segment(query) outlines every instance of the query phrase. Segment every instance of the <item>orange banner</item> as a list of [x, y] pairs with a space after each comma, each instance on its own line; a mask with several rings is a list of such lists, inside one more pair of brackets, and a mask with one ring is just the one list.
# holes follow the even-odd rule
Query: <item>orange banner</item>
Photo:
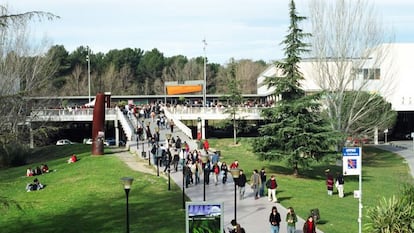
[[202, 90], [202, 85], [178, 85], [176, 86], [168, 86], [166, 87], [167, 91], [167, 94], [170, 95], [184, 94], [186, 93], [201, 92]]

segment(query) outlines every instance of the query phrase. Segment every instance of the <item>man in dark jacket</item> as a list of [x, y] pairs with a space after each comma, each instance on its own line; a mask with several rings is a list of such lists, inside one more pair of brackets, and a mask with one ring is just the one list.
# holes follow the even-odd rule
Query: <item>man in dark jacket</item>
[[237, 180], [237, 186], [239, 187], [240, 199], [240, 200], [244, 199], [245, 189], [245, 185], [247, 181], [247, 179], [244, 173], [243, 174], [243, 170], [240, 170], [240, 174], [238, 179]]

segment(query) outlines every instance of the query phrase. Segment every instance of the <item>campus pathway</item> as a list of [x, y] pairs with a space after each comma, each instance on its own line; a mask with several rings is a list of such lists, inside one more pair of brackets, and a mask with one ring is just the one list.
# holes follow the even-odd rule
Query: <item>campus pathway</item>
[[412, 141], [406, 140], [408, 141], [394, 141], [386, 144], [382, 144], [375, 146], [381, 149], [393, 152], [399, 155], [405, 159], [406, 163], [407, 163], [411, 173], [411, 176], [414, 177], [414, 142]]
[[[276, 206], [281, 216], [282, 222], [281, 221], [280, 233], [286, 233], [286, 222], [284, 221], [287, 211], [285, 207], [278, 203], [273, 203], [268, 201], [266, 196], [255, 201], [252, 191], [248, 185], [246, 185], [246, 192], [244, 200], [240, 200], [238, 190], [237, 191], [237, 221], [250, 233], [269, 232], [269, 226], [268, 219], [272, 206]], [[227, 183], [215, 185], [212, 174], [210, 177], [210, 184], [205, 186], [205, 191], [206, 201], [219, 202], [224, 202], [224, 224], [226, 231], [231, 226], [230, 222], [234, 217], [234, 184], [231, 175], [229, 174]], [[137, 148], [136, 142], [129, 145], [129, 151], [126, 151], [117, 153], [122, 160], [130, 167], [135, 170], [152, 174], [157, 174], [156, 168], [153, 164], [149, 165], [148, 162], [149, 148], [148, 143], [140, 143]], [[403, 157], [409, 166], [411, 174], [414, 178], [414, 149], [412, 141], [395, 141], [391, 143], [376, 145], [376, 147], [396, 153]], [[204, 188], [202, 176], [201, 183], [197, 185], [190, 185], [185, 191], [186, 196], [193, 201], [203, 201]], [[182, 189], [183, 180], [182, 171], [180, 170], [177, 172], [172, 171], [170, 174], [171, 181], [176, 183]], [[176, 128], [172, 136], [178, 136], [189, 144], [192, 149], [197, 146], [194, 140], [189, 139], [185, 134]], [[302, 217], [308, 216], [298, 216], [298, 220], [296, 233], [301, 233], [304, 221]], [[165, 142], [165, 134], [171, 132], [166, 129], [161, 129], [160, 134], [161, 142]], [[167, 174], [163, 173], [163, 166], [159, 171], [161, 177], [167, 180]], [[147, 155], [147, 159], [142, 156], [143, 150]], [[318, 230], [317, 233], [324, 233]]]
[[[276, 206], [281, 216], [282, 221], [280, 228], [280, 233], [286, 233], [286, 225], [285, 218], [287, 213], [287, 209], [279, 203], [273, 203], [268, 201], [267, 197], [263, 197], [257, 200], [254, 199], [252, 189], [246, 183], [246, 191], [244, 200], [240, 200], [238, 190], [237, 191], [237, 222], [249, 233], [262, 233], [270, 231], [268, 219], [273, 206]], [[226, 231], [231, 226], [230, 222], [234, 217], [234, 185], [231, 174], [228, 174], [228, 183], [215, 185], [212, 174], [210, 177], [210, 184], [206, 186], [206, 201], [219, 202], [224, 202], [224, 227]], [[123, 161], [132, 169], [157, 175], [156, 166], [155, 168], [148, 165], [148, 160], [142, 157], [142, 148], [143, 144], [148, 159], [149, 150], [148, 143], [140, 143], [137, 149], [136, 142], [132, 142], [129, 146], [129, 151], [118, 153]], [[201, 183], [197, 185], [190, 185], [185, 191], [186, 196], [193, 201], [203, 201], [203, 179], [201, 176]], [[174, 182], [182, 189], [183, 180], [182, 171], [170, 172], [171, 182]], [[197, 147], [195, 141], [191, 140], [182, 132], [175, 128], [173, 135], [174, 137], [179, 136], [183, 141], [187, 141], [192, 149]], [[303, 218], [308, 216], [298, 216], [298, 221], [296, 225], [296, 233], [301, 233], [304, 222]], [[166, 129], [160, 129], [160, 143], [165, 141], [165, 134], [171, 132]], [[160, 170], [160, 177], [167, 179], [167, 174], [163, 173], [163, 166]], [[317, 233], [324, 233], [318, 230]], [[167, 189], [167, 181], [166, 186]]]

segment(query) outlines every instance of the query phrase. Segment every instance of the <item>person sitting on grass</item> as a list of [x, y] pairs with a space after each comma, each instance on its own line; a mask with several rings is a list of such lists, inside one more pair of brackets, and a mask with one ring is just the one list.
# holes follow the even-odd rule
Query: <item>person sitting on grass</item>
[[27, 168], [26, 175], [26, 176], [30, 177], [28, 176], [33, 176], [33, 173], [31, 168]]
[[49, 168], [48, 168], [47, 164], [42, 164], [41, 167], [42, 173], [48, 173], [49, 172]]
[[40, 167], [38, 166], [33, 170], [35, 171], [34, 174], [35, 176], [43, 174], [42, 173], [42, 171]]
[[27, 192], [39, 190], [44, 188], [44, 185], [40, 183], [40, 181], [36, 178], [35, 178], [32, 183], [27, 184], [26, 189]]
[[70, 163], [74, 163], [78, 161], [77, 156], [74, 154], [72, 154], [72, 155], [67, 162]]

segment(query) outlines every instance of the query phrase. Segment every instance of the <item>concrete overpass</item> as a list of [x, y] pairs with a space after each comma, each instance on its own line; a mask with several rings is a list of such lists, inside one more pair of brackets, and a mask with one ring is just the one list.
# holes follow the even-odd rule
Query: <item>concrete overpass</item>
[[[179, 128], [188, 138], [193, 139], [192, 133], [191, 129], [184, 124], [181, 120], [198, 120], [200, 125], [202, 135], [202, 139], [205, 139], [205, 129], [206, 121], [211, 120], [219, 120], [232, 119], [228, 108], [202, 107], [189, 107], [177, 105], [173, 107], [164, 107], [162, 108], [165, 114], [168, 119], [173, 119], [175, 126]], [[31, 123], [36, 122], [92, 122], [93, 118], [93, 108], [79, 108], [77, 109], [42, 109], [32, 110], [31, 114], [27, 118], [25, 123], [29, 125], [30, 131], [30, 146], [34, 146]], [[119, 143], [119, 126], [118, 122], [120, 123], [128, 141], [129, 142], [136, 141], [135, 130], [139, 124], [143, 124], [136, 117], [126, 115], [118, 108], [107, 108], [105, 111], [105, 121], [114, 121], [115, 131], [115, 140]], [[241, 107], [236, 110], [236, 120], [259, 120], [263, 119], [260, 115], [262, 108], [255, 108]]]

